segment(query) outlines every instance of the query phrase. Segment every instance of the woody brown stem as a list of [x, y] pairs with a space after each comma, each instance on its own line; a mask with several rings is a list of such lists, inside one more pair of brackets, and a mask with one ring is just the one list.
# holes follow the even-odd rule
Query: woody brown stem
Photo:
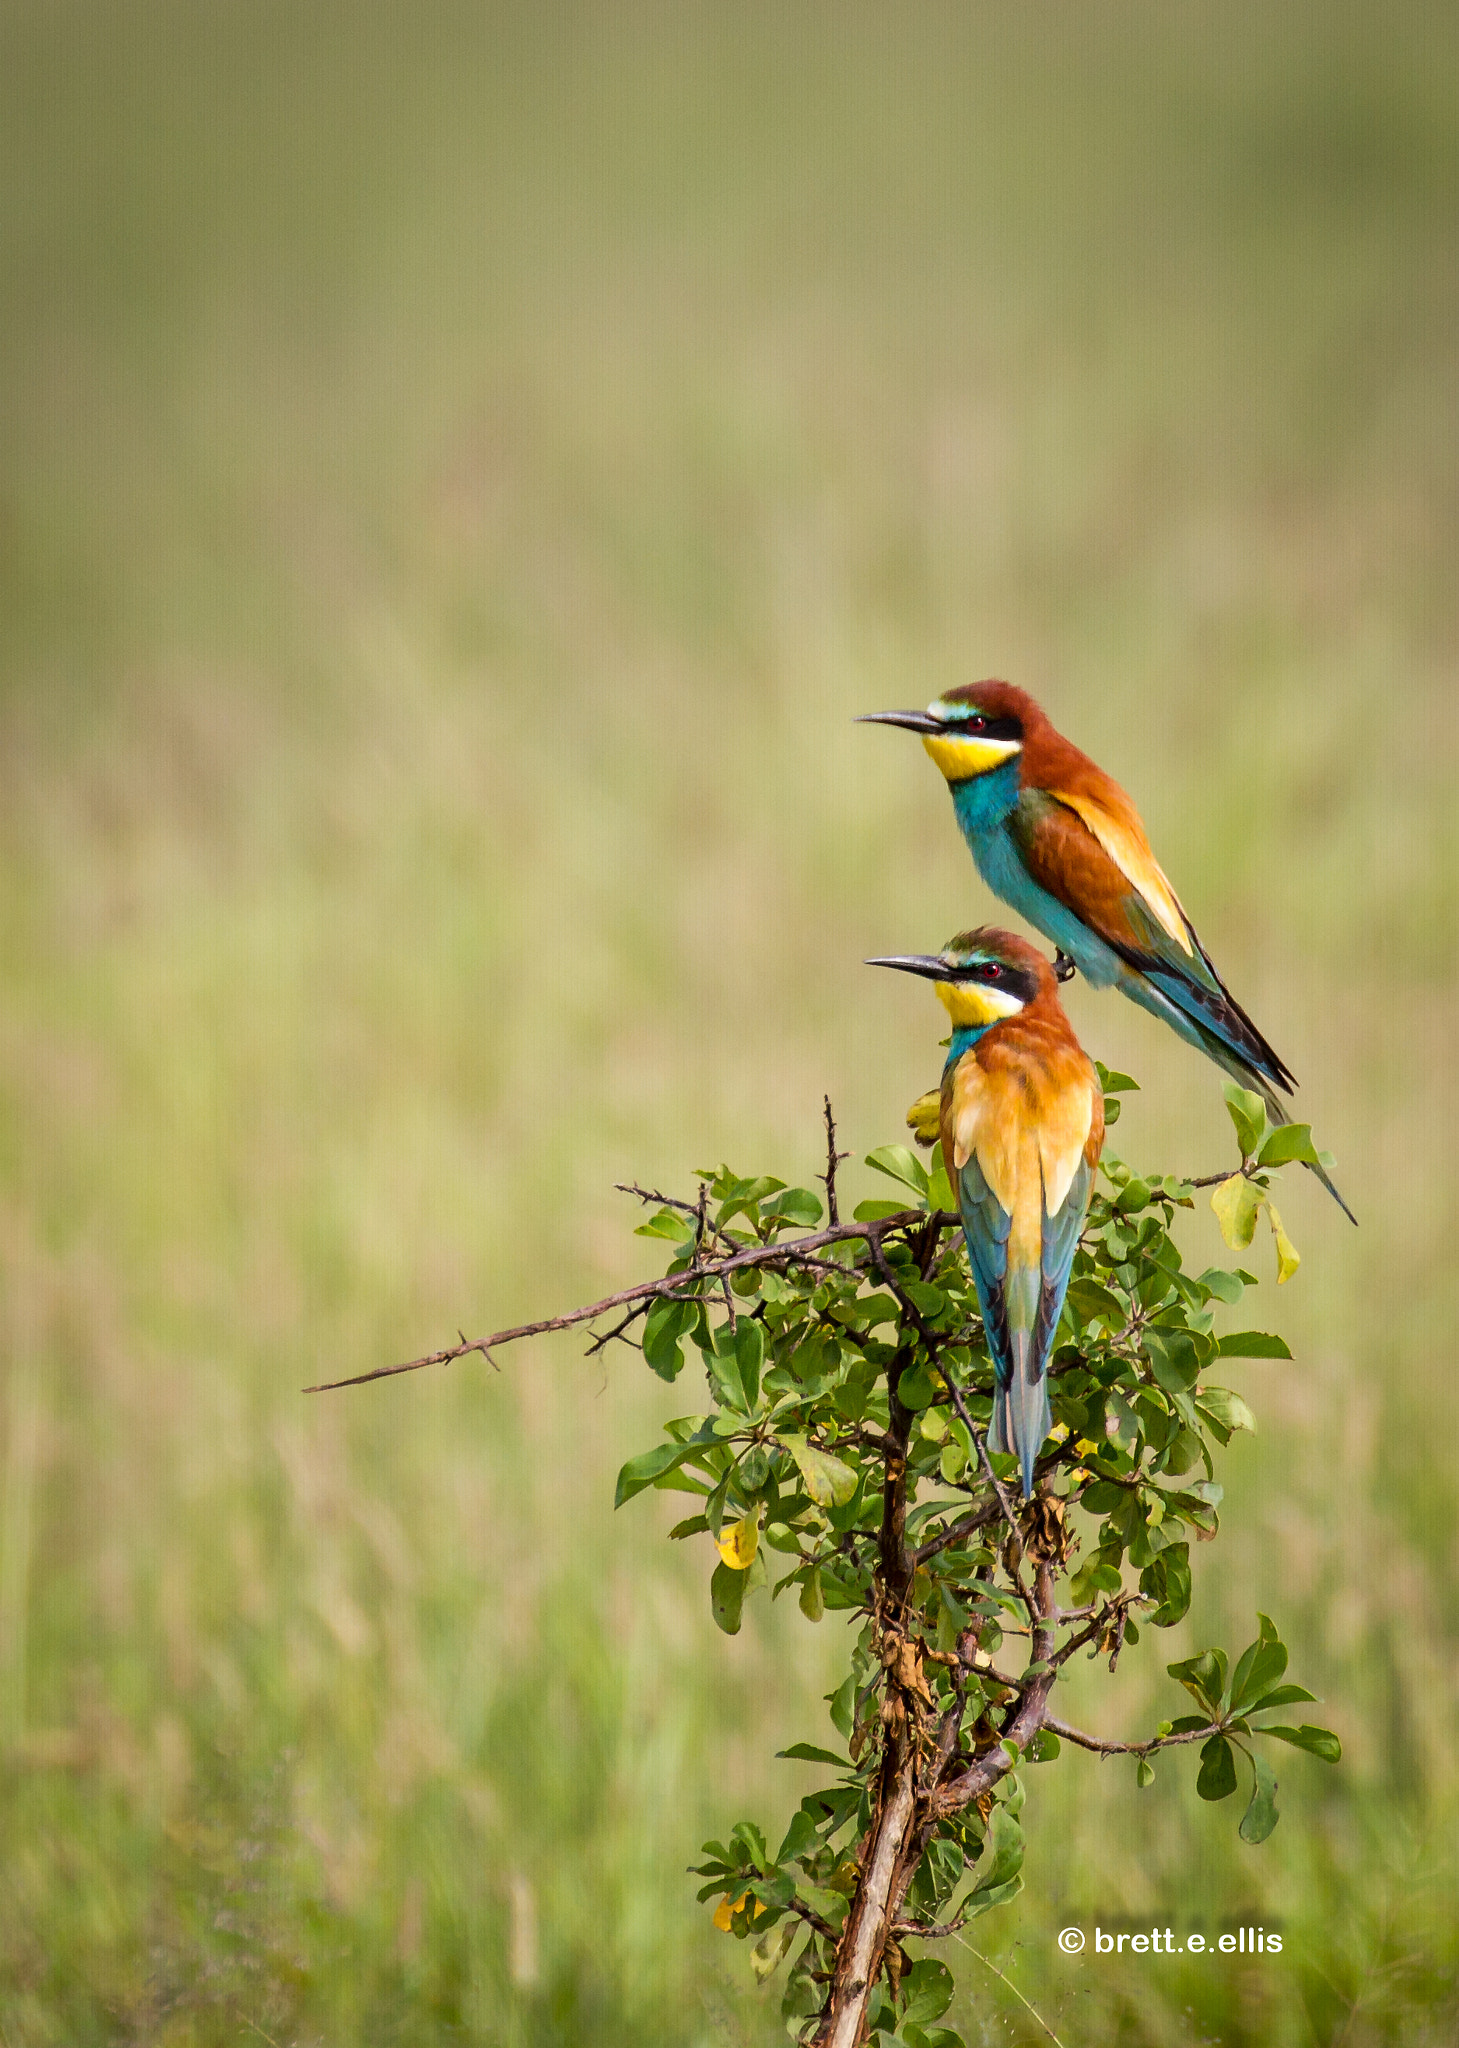
[[894, 1693], [889, 1695], [897, 1709], [889, 1734], [880, 1781], [878, 1815], [867, 1848], [861, 1879], [838, 1945], [827, 2009], [816, 2040], [817, 2048], [860, 2048], [866, 2037], [870, 2001], [905, 1888], [906, 1853], [917, 1813], [916, 1743], [904, 1702]]

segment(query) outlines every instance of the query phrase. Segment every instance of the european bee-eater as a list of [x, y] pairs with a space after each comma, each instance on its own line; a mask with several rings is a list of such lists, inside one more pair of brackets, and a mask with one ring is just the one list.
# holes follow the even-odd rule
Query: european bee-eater
[[954, 1027], [941, 1088], [940, 1136], [948, 1177], [957, 1197], [996, 1386], [988, 1447], [1018, 1457], [1025, 1499], [1031, 1495], [1035, 1462], [1052, 1424], [1044, 1369], [1058, 1323], [1104, 1140], [1103, 1098], [1096, 1071], [1081, 1048], [1059, 1001], [1055, 976], [1048, 960], [1026, 941], [1005, 931], [987, 928], [959, 935], [939, 955], [890, 957], [869, 961], [932, 979]]
[[[948, 782], [960, 828], [986, 885], [1057, 946], [1061, 977], [1077, 968], [1095, 988], [1117, 987], [1265, 1100], [1272, 1123], [1290, 1121], [1276, 1091], [1295, 1087], [1293, 1076], [1223, 984], [1150, 846], [1141, 820], [1126, 792], [1061, 734], [1027, 693], [1005, 682], [990, 680], [953, 688], [923, 711], [889, 711], [866, 719], [915, 731]], [[1312, 1168], [1352, 1220], [1352, 1214], [1321, 1165]]]

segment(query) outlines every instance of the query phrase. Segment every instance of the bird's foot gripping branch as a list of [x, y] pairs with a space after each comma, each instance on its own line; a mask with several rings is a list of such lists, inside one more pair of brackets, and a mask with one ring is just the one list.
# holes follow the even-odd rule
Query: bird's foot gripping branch
[[[1214, 1801], [1246, 1788], [1242, 1838], [1258, 1844], [1277, 1824], [1272, 1740], [1336, 1762], [1339, 1742], [1328, 1730], [1271, 1718], [1313, 1695], [1285, 1681], [1287, 1653], [1269, 1619], [1232, 1668], [1217, 1648], [1168, 1667], [1197, 1707], [1140, 1741], [1102, 1741], [1058, 1716], [1058, 1678], [1076, 1655], [1116, 1662], [1146, 1627], [1170, 1628], [1188, 1612], [1192, 1542], [1215, 1537], [1222, 1494], [1211, 1454], [1254, 1423], [1247, 1403], [1216, 1379], [1223, 1357], [1289, 1357], [1282, 1340], [1252, 1330], [1217, 1337], [1213, 1319], [1256, 1281], [1244, 1270], [1187, 1274], [1170, 1229], [1196, 1182], [1134, 1174], [1109, 1156], [1088, 1212], [1049, 1369], [1054, 1427], [1037, 1459], [1032, 1498], [1020, 1500], [1013, 1460], [987, 1451], [993, 1380], [957, 1215], [940, 1157], [929, 1169], [899, 1146], [869, 1156], [896, 1193], [839, 1217], [835, 1135], [828, 1104], [824, 1196], [768, 1178], [706, 1172], [692, 1201], [632, 1188], [650, 1212], [639, 1231], [671, 1248], [664, 1275], [548, 1322], [469, 1341], [390, 1372], [443, 1362], [548, 1329], [596, 1324], [593, 1344], [637, 1343], [654, 1373], [676, 1383], [693, 1357], [704, 1409], [666, 1424], [665, 1439], [622, 1467], [618, 1504], [651, 1487], [684, 1493], [694, 1507], [671, 1537], [704, 1542], [714, 1620], [732, 1635], [752, 1594], [793, 1595], [810, 1623], [837, 1609], [857, 1625], [844, 1678], [829, 1701], [838, 1747], [798, 1742], [781, 1754], [825, 1766], [830, 1783], [803, 1801], [775, 1850], [750, 1821], [705, 1847], [702, 1894], [720, 1927], [749, 1943], [757, 1977], [784, 1969], [783, 2015], [795, 2040], [851, 2048], [873, 2036], [911, 2048], [960, 2048], [944, 2017], [954, 1995], [950, 1972], [925, 1949], [1021, 1890], [1023, 1767], [1052, 1761], [1064, 1744], [1132, 1757], [1142, 1787], [1166, 1748], [1198, 1748], [1197, 1794]], [[1239, 1120], [1244, 1182], [1265, 1190], [1277, 1165]], [[1108, 1124], [1131, 1081], [1100, 1069]]]

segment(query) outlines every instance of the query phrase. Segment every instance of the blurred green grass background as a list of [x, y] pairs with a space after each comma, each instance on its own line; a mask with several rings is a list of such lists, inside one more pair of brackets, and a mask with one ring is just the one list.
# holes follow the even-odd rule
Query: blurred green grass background
[[[683, 1874], [703, 1837], [748, 1812], [777, 1822], [813, 1780], [772, 1752], [823, 1735], [837, 1636], [760, 1602], [735, 1642], [709, 1624], [706, 1560], [665, 1544], [673, 1498], [610, 1514], [614, 1468], [695, 1397], [565, 1341], [341, 1396], [301, 1387], [569, 1304], [650, 1270], [615, 1180], [673, 1184], [716, 1160], [808, 1179], [826, 1090], [857, 1153], [891, 1139], [940, 1058], [927, 1004], [858, 966], [869, 951], [928, 946], [991, 912], [921, 750], [851, 719], [988, 672], [1021, 680], [1131, 791], [1215, 958], [1296, 1071], [1362, 1231], [1305, 1184], [1283, 1203], [1305, 1264], [1252, 1318], [1285, 1331], [1297, 1362], [1235, 1369], [1263, 1427], [1227, 1455], [1228, 1527], [1198, 1566], [1191, 1624], [1076, 1682], [1085, 1722], [1121, 1734], [1178, 1711], [1163, 1663], [1274, 1612], [1348, 1752], [1336, 1773], [1291, 1753], [1277, 1836], [1253, 1852], [1176, 1759], [1139, 1798], [1130, 1772], [1076, 1755], [1033, 1775], [1027, 1893], [975, 1936], [1065, 2043], [1441, 2043], [1456, 2035], [1455, 1082], [1459, 19], [1427, 5], [491, 7], [4, 0], [0, 56], [0, 2042], [752, 2045], [785, 2037]], [[1217, 1077], [1130, 1008], [1073, 986], [1070, 1007], [1088, 1049], [1141, 1077], [1117, 1149], [1142, 1164], [1208, 1171], [1229, 1155]], [[1235, 1920], [1284, 1929], [1281, 1961], [1061, 1958], [1058, 1927]], [[1003, 1982], [954, 1949], [970, 2042], [1044, 2039]]]

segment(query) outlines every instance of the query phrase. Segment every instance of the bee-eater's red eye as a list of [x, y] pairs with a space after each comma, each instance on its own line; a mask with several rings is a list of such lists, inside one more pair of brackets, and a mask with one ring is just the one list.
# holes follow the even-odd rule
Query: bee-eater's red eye
[[987, 978], [991, 980], [996, 980], [1000, 978], [1003, 971], [1001, 965], [995, 963], [987, 966], [986, 971]]

